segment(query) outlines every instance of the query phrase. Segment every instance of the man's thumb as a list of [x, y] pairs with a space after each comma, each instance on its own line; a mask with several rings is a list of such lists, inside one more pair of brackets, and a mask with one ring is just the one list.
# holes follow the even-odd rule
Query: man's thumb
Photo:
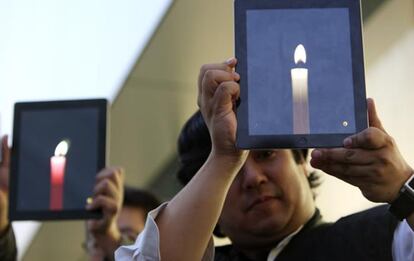
[[372, 98], [368, 98], [367, 101], [368, 109], [369, 127], [374, 127], [386, 132], [379, 118], [377, 113], [375, 104], [373, 99]]

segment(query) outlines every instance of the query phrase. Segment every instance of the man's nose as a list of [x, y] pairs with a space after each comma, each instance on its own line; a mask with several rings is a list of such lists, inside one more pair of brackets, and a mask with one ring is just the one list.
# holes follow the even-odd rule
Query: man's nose
[[256, 162], [252, 159], [248, 158], [245, 163], [242, 169], [241, 170], [243, 186], [244, 189], [255, 189], [259, 187], [263, 184], [267, 182], [268, 182], [268, 178], [265, 174], [263, 169], [260, 165], [260, 164]]

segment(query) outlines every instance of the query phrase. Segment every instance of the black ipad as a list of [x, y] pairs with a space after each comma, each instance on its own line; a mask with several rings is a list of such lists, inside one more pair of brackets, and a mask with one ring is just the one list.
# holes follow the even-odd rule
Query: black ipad
[[54, 101], [40, 102], [24, 102], [15, 104], [14, 113], [13, 144], [11, 161], [9, 214], [11, 220], [46, 220], [98, 218], [102, 216], [101, 211], [88, 211], [84, 208], [92, 194], [96, 175], [105, 165], [106, 147], [107, 103], [105, 99]]
[[237, 146], [244, 149], [259, 148], [289, 148], [334, 147], [342, 146], [344, 138], [367, 128], [367, 117], [361, 20], [360, 0], [235, 0], [235, 45], [238, 62], [236, 70], [241, 76], [240, 85], [241, 91], [240, 104], [237, 110], [238, 125], [237, 132]]

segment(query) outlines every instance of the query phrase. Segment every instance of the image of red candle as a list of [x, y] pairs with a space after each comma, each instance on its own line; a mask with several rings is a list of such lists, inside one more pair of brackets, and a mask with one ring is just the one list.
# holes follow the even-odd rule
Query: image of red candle
[[55, 150], [55, 155], [50, 158], [51, 173], [51, 177], [50, 206], [50, 210], [63, 210], [63, 191], [64, 181], [66, 162], [66, 155], [69, 148], [69, 140], [62, 140], [57, 146]]

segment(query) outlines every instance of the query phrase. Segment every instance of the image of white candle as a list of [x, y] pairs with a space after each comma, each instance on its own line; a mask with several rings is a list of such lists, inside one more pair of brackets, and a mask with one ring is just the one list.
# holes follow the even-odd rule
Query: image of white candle
[[[308, 89], [308, 69], [304, 68], [292, 68], [291, 71], [292, 91], [293, 103], [293, 134], [310, 134], [309, 119]], [[306, 51], [303, 45], [299, 44], [295, 49], [294, 56], [295, 64], [299, 65], [299, 62], [306, 64]]]
[[55, 154], [50, 159], [51, 172], [51, 176], [50, 205], [50, 210], [59, 210], [63, 209], [63, 191], [64, 181], [66, 162], [66, 155], [69, 148], [69, 140], [62, 140], [57, 146], [55, 150]]

